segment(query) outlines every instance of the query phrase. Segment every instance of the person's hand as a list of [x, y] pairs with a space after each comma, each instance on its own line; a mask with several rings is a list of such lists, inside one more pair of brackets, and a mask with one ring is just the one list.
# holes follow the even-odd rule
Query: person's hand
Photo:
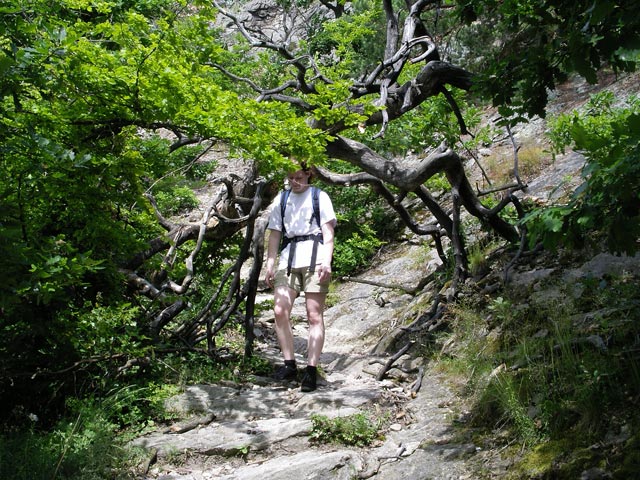
[[275, 273], [273, 269], [267, 269], [266, 273], [265, 278], [266, 283], [269, 288], [273, 288]]
[[330, 280], [331, 276], [331, 266], [329, 265], [320, 265], [317, 270], [318, 274], [318, 278], [320, 283], [323, 283]]

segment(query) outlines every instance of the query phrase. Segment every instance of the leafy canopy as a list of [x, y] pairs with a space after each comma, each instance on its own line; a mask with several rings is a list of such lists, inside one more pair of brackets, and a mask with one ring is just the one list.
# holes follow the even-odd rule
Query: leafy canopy
[[[180, 136], [225, 141], [238, 153], [257, 160], [264, 174], [287, 162], [282, 149], [322, 152], [323, 133], [314, 132], [285, 104], [257, 102], [228, 88], [229, 80], [211, 65], [226, 54], [220, 46], [220, 32], [214, 27], [215, 12], [207, 2], [106, 0], [102, 1], [66, 0], [57, 2], [9, 0], [0, 6], [0, 196], [4, 208], [0, 209], [0, 266], [7, 277], [0, 285], [0, 358], [5, 372], [63, 370], [78, 359], [110, 354], [115, 345], [118, 354], [138, 356], [150, 344], [140, 328], [155, 306], [152, 302], [133, 305], [119, 269], [136, 253], [142, 251], [161, 231], [144, 193], [159, 193], [161, 206], [173, 202], [162, 195], [170, 186], [158, 180], [192, 165], [199, 151], [172, 150], [169, 141], [149, 132], [172, 132]], [[47, 389], [47, 379], [39, 376], [36, 381], [23, 383], [25, 390], [0, 384], [0, 398], [23, 395], [22, 400], [39, 397], [40, 389]], [[193, 200], [181, 194], [183, 206]]]
[[[633, 71], [640, 57], [640, 18], [637, 14], [637, 3], [633, 1], [593, 0], [463, 0], [458, 3], [459, 16], [473, 33], [468, 35], [464, 44], [471, 44], [471, 51], [483, 52], [480, 57], [472, 58], [472, 69], [478, 73], [478, 90], [487, 94], [505, 117], [528, 115], [544, 116], [549, 92], [570, 73], [578, 73], [591, 83], [597, 83], [597, 72], [606, 65], [617, 71]], [[485, 44], [477, 45], [478, 39]]]

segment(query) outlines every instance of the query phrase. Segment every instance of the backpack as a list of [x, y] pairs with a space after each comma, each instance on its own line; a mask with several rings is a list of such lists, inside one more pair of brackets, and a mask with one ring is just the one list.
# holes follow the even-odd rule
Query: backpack
[[[313, 212], [309, 221], [310, 225], [315, 217], [318, 227], [320, 227], [320, 217], [319, 200], [320, 188], [316, 186], [311, 186], [312, 190], [312, 204]], [[280, 200], [280, 205], [282, 224], [282, 235], [284, 239], [286, 233], [284, 225], [285, 212], [287, 203], [291, 191], [292, 190], [288, 189], [283, 191]]]
[[[290, 250], [287, 274], [290, 274], [293, 257], [295, 253], [295, 244], [300, 241], [309, 240], [314, 240], [314, 244], [312, 256], [309, 268], [309, 272], [313, 272], [315, 268], [315, 261], [317, 253], [317, 247], [318, 243], [323, 243], [322, 233], [314, 235], [297, 236], [290, 238], [286, 236], [285, 221], [284, 222], [286, 206], [291, 190], [287, 189], [282, 192], [280, 199], [280, 206], [282, 226], [280, 251], [284, 250], [288, 244], [292, 243], [292, 249]], [[309, 223], [311, 224], [315, 218], [318, 227], [321, 227], [320, 220], [320, 213], [319, 202], [320, 188], [315, 186], [311, 186], [312, 190], [312, 207], [313, 211]]]

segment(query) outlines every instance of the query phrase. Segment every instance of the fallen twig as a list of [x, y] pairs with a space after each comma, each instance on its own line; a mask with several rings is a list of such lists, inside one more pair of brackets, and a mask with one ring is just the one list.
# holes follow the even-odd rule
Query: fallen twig
[[396, 361], [404, 354], [408, 351], [415, 342], [414, 341], [410, 341], [395, 354], [391, 357], [389, 359], [378, 374], [376, 378], [379, 382], [382, 380], [387, 372]]
[[398, 284], [377, 282], [375, 281], [346, 276], [341, 278], [342, 281], [366, 284], [380, 287], [390, 289], [400, 290], [410, 295], [414, 295], [422, 290], [426, 284], [430, 281], [433, 276], [433, 273], [428, 275], [424, 278], [414, 287], [407, 287], [403, 285]]
[[424, 368], [422, 365], [419, 369], [417, 377], [411, 389], [411, 393], [415, 395], [416, 394], [418, 393], [421, 387], [424, 374]]
[[198, 427], [205, 426], [209, 424], [216, 419], [215, 413], [209, 411], [209, 413], [191, 418], [173, 425], [166, 429], [163, 433], [178, 434], [185, 433]]

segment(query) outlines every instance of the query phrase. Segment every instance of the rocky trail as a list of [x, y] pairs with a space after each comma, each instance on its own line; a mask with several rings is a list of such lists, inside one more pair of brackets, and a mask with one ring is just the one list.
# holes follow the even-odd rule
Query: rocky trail
[[[412, 311], [414, 298], [400, 292], [363, 283], [352, 282], [341, 285], [333, 295], [339, 299], [325, 313], [326, 341], [321, 361], [323, 377], [316, 392], [302, 393], [296, 383], [283, 384], [258, 376], [251, 385], [196, 385], [172, 400], [170, 408], [184, 414], [187, 420], [139, 439], [135, 443], [149, 449], [157, 457], [143, 478], [168, 480], [241, 479], [329, 479], [380, 478], [387, 480], [411, 478], [463, 479], [472, 478], [465, 467], [464, 458], [475, 451], [475, 445], [457, 443], [450, 423], [459, 415], [454, 395], [443, 378], [432, 372], [426, 372], [417, 395], [410, 389], [418, 374], [418, 361], [401, 358], [398, 363], [403, 369], [391, 369], [388, 380], [376, 381], [376, 376], [389, 357], [376, 344], [386, 331], [392, 331], [403, 316]], [[310, 439], [312, 414], [344, 417], [365, 411], [373, 419], [384, 419], [385, 438], [366, 448], [352, 448], [315, 443]], [[423, 246], [407, 244], [387, 253], [377, 261], [378, 267], [362, 275], [369, 281], [413, 286], [425, 273], [425, 267]], [[272, 315], [268, 314], [258, 322], [258, 354], [280, 361], [273, 334]], [[299, 367], [305, 365], [306, 327], [303, 298], [299, 298], [292, 314]], [[385, 295], [384, 306], [379, 306], [373, 298]], [[438, 262], [434, 259], [427, 262], [428, 268], [435, 268]]]

